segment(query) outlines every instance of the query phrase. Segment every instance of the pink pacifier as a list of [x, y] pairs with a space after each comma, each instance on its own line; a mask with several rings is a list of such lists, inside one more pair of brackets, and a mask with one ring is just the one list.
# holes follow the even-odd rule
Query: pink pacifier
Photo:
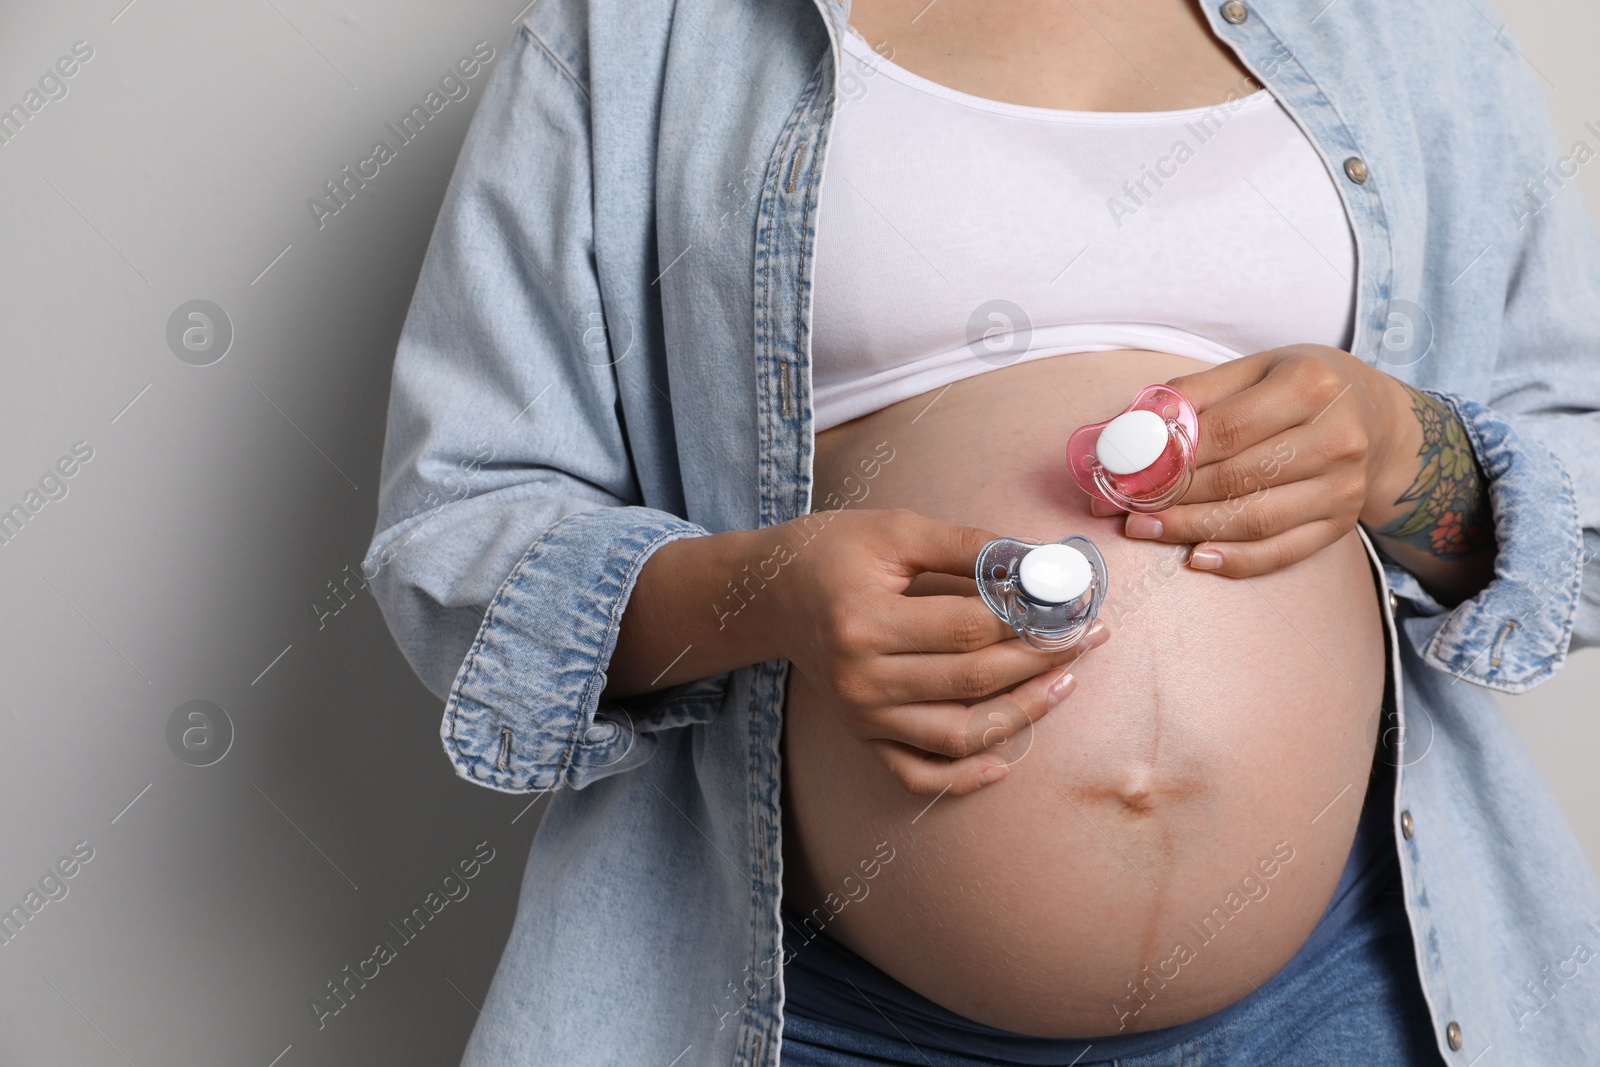
[[1141, 390], [1126, 410], [1109, 421], [1082, 426], [1069, 437], [1067, 453], [1072, 476], [1086, 493], [1131, 512], [1156, 512], [1172, 506], [1189, 489], [1199, 437], [1198, 414], [1186, 397], [1166, 385], [1153, 385]]
[[1032, 646], [1044, 651], [1059, 651], [1073, 646], [1093, 624], [1108, 587], [1108, 577], [1103, 557], [1087, 538], [1073, 534], [1055, 543], [1036, 545], [1009, 538], [1000, 538], [986, 544], [978, 555], [975, 578], [985, 604]]

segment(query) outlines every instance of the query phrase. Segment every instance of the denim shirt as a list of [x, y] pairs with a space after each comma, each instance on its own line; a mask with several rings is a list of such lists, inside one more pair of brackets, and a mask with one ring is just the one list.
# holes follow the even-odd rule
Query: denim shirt
[[[833, 0], [541, 0], [522, 21], [481, 101], [448, 190], [396, 352], [378, 523], [365, 570], [400, 648], [444, 706], [440, 738], [459, 775], [487, 788], [549, 799], [526, 869], [519, 911], [465, 1063], [776, 1065], [782, 1021], [779, 737], [786, 662], [765, 662], [619, 703], [600, 700], [628, 593], [647, 558], [668, 540], [784, 522], [814, 507], [810, 327], [815, 218], [835, 97], [860, 89], [861, 72], [839, 60], [845, 6]], [[1488, 482], [1499, 549], [1492, 582], [1469, 601], [1446, 609], [1392, 561], [1381, 565], [1395, 691], [1380, 751], [1397, 766], [1394, 827], [1422, 985], [1446, 1063], [1551, 1067], [1600, 1059], [1600, 890], [1553, 798], [1487, 691], [1521, 692], [1558, 671], [1570, 647], [1600, 641], [1600, 241], [1567, 179], [1573, 154], [1555, 142], [1540, 91], [1505, 27], [1475, 1], [1209, 0], [1202, 9], [1215, 32], [1305, 129], [1344, 197], [1359, 252], [1354, 355], [1444, 400], [1463, 422]]]

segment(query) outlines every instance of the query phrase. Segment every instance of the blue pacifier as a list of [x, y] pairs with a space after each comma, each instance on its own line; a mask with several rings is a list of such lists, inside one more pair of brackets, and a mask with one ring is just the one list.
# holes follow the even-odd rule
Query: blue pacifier
[[1102, 555], [1086, 537], [1071, 535], [1058, 542], [1036, 545], [1005, 537], [989, 542], [978, 554], [975, 578], [985, 604], [1032, 646], [1044, 651], [1060, 651], [1075, 645], [1093, 624], [1108, 588], [1108, 574]]

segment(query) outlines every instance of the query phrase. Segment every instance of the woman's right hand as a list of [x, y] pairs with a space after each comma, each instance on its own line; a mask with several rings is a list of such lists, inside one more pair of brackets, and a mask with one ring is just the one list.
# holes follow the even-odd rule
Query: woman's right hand
[[911, 793], [968, 793], [1005, 776], [1010, 765], [997, 748], [1059, 704], [1076, 685], [1065, 665], [1108, 638], [1101, 621], [1072, 649], [1048, 654], [1025, 643], [975, 595], [907, 595], [914, 578], [925, 572], [962, 576], [971, 582], [980, 549], [997, 535], [977, 528], [938, 521], [906, 509], [819, 512], [766, 530], [789, 549], [775, 557], [781, 572], [761, 590], [772, 594], [761, 624], [773, 626], [782, 653], [812, 688], [836, 708], [850, 732], [877, 752], [897, 780]]

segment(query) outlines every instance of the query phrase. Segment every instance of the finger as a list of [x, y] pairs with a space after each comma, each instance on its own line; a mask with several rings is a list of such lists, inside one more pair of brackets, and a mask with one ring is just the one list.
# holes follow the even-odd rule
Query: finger
[[1195, 546], [1190, 555], [1189, 567], [1235, 578], [1251, 577], [1275, 572], [1303, 560], [1340, 539], [1352, 526], [1329, 520], [1317, 520], [1294, 527], [1287, 532], [1260, 541], [1203, 543]]
[[883, 657], [877, 672], [875, 702], [884, 705], [989, 697], [1052, 668], [1064, 666], [1108, 640], [1109, 630], [1099, 619], [1071, 649], [1054, 652], [1041, 651], [1016, 638], [970, 653], [905, 653]]
[[1200, 415], [1196, 466], [1201, 467], [1239, 454], [1252, 446], [1280, 435], [1306, 422], [1311, 413], [1305, 397], [1293, 388], [1287, 376], [1270, 375], [1256, 384], [1219, 401]]
[[1007, 762], [1014, 764], [1031, 749], [1031, 735], [1026, 730], [1043, 717], [1065, 703], [1077, 687], [1077, 678], [1067, 667], [1039, 674], [1005, 693], [971, 706], [969, 710], [977, 714], [989, 723], [981, 738], [984, 751], [999, 752], [1007, 756]]
[[1329, 428], [1297, 426], [1283, 433], [1270, 436], [1232, 456], [1196, 467], [1192, 481], [1181, 502], [1185, 504], [1200, 504], [1249, 495], [1266, 487], [1317, 478], [1327, 472], [1332, 462], [1356, 457], [1356, 450], [1344, 448], [1343, 438], [1361, 436], [1359, 429], [1347, 434], [1342, 428], [1334, 430], [1338, 441], [1330, 441]]
[[984, 786], [1002, 780], [1009, 772], [1009, 765], [994, 754], [981, 753], [954, 760], [886, 740], [874, 740], [866, 743], [883, 759], [891, 774], [908, 793], [938, 797], [945, 795], [960, 796], [971, 793]]
[[1090, 496], [1090, 513], [1097, 517], [1108, 517], [1123, 514], [1125, 509], [1098, 497]]
[[889, 553], [892, 561], [899, 564], [906, 575], [927, 571], [969, 576], [974, 573], [978, 554], [984, 545], [999, 536], [980, 528], [938, 521], [905, 509], [897, 509], [897, 514], [889, 521], [892, 544]]
[[977, 596], [928, 595], [924, 596], [904, 596], [884, 602], [888, 627], [887, 640], [880, 650], [886, 653], [913, 652], [963, 653], [972, 652], [1016, 637], [1015, 631], [998, 617]]
[[[1323, 478], [1263, 488], [1257, 492], [1223, 501], [1177, 506], [1152, 516], [1130, 516], [1124, 529], [1130, 537], [1176, 543], [1198, 543], [1212, 541], [1256, 541], [1276, 536], [1308, 522], [1334, 518], [1343, 512], [1355, 517], [1360, 507], [1347, 507], [1342, 497]], [[1150, 537], [1152, 526], [1159, 526], [1159, 537]]]
[[970, 573], [960, 576], [931, 571], [925, 571], [916, 575], [899, 594], [906, 597], [943, 596], [955, 596], [973, 598], [978, 596], [975, 575]]
[[892, 740], [926, 753], [958, 759], [1007, 744], [1016, 735], [1060, 704], [1076, 686], [1076, 678], [1065, 668], [1042, 672], [1006, 693], [969, 706], [954, 702], [932, 702], [905, 704], [883, 709], [874, 715], [862, 740]]
[[1264, 352], [1227, 361], [1202, 371], [1173, 378], [1165, 384], [1183, 394], [1199, 412], [1204, 412], [1224, 399], [1256, 384], [1267, 374], [1274, 357], [1274, 352]]

